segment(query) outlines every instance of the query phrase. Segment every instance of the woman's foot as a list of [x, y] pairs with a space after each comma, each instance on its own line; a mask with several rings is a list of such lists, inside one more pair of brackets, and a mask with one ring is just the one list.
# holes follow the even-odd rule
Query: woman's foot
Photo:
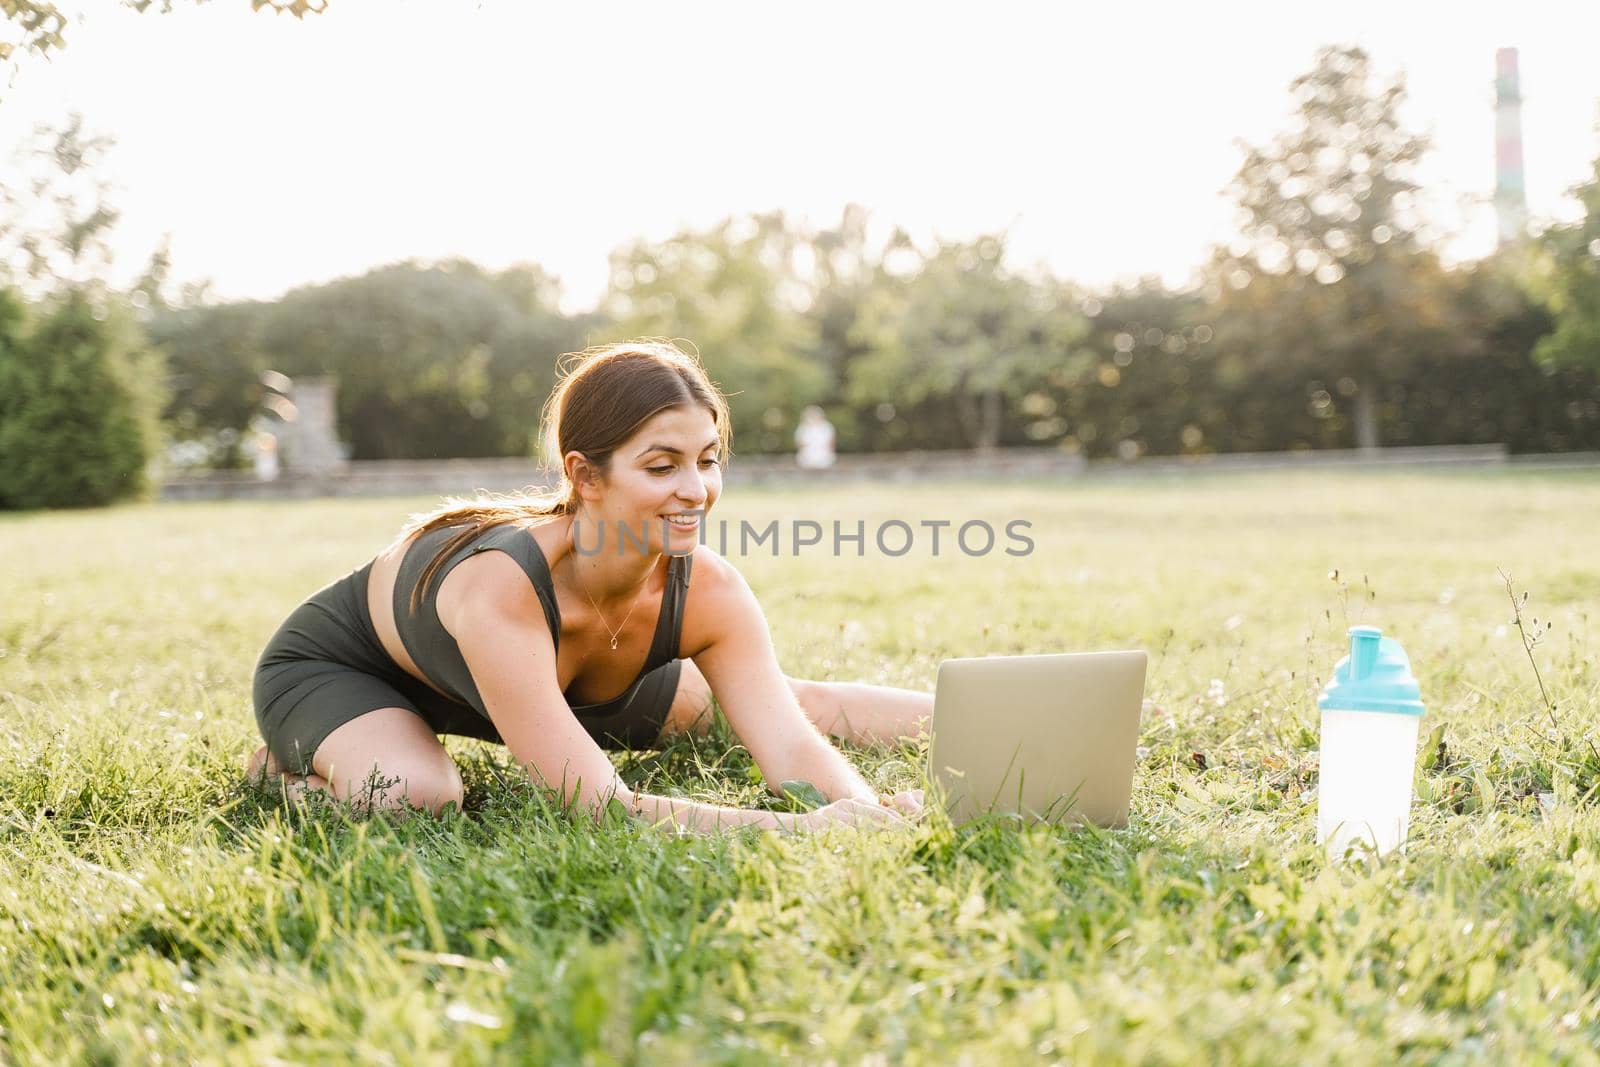
[[247, 761], [246, 772], [246, 780], [253, 785], [263, 785], [267, 779], [282, 775], [282, 769], [269, 751], [266, 745], [261, 745]]
[[298, 798], [311, 791], [328, 791], [326, 781], [317, 775], [298, 775], [285, 772], [264, 744], [247, 761], [245, 783], [275, 796], [285, 794], [293, 798]]

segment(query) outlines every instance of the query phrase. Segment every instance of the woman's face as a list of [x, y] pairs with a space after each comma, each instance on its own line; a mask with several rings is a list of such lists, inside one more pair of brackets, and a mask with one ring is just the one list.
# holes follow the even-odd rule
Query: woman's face
[[[656, 414], [612, 454], [610, 468], [589, 508], [605, 525], [604, 551], [615, 552], [624, 523], [627, 528], [623, 551], [634, 552], [641, 536], [648, 536], [648, 551], [665, 551], [672, 555], [688, 554], [698, 545], [705, 514], [714, 505], [721, 492], [720, 440], [711, 413], [700, 407], [673, 407]], [[583, 534], [586, 544], [592, 534]]]

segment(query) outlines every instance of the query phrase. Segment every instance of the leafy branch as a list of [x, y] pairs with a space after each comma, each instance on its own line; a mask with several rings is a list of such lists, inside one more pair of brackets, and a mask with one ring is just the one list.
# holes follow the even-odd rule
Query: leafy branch
[[[10, 64], [14, 68], [27, 53], [42, 57], [61, 50], [66, 46], [65, 30], [73, 15], [48, 0], [0, 0], [0, 31], [6, 31], [6, 37], [0, 37], [0, 63]], [[279, 14], [288, 14], [298, 19], [325, 12], [329, 0], [250, 0], [252, 11], [269, 10]], [[142, 13], [153, 7], [163, 13], [172, 11], [174, 0], [123, 0], [125, 6]], [[206, 0], [193, 0], [198, 4]]]

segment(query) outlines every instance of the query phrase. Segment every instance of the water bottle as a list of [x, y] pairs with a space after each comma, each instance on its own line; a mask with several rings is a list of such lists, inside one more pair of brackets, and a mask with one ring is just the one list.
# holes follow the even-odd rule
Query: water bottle
[[1402, 646], [1373, 626], [1350, 627], [1350, 654], [1339, 661], [1317, 703], [1322, 715], [1317, 837], [1332, 858], [1341, 858], [1353, 850], [1381, 855], [1404, 845], [1413, 791], [1416, 746], [1423, 707], [1419, 689]]

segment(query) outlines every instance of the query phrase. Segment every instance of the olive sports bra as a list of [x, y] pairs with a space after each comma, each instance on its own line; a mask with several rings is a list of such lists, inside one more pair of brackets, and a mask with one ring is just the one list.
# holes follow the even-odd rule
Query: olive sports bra
[[[546, 558], [528, 526], [508, 523], [494, 526], [453, 553], [436, 572], [413, 614], [410, 609], [411, 593], [425, 567], [443, 543], [461, 527], [441, 527], [416, 538], [406, 551], [397, 570], [393, 595], [394, 624], [402, 642], [420, 672], [442, 693], [488, 717], [488, 713], [455, 639], [443, 628], [437, 613], [437, 593], [446, 575], [461, 561], [481, 551], [498, 550], [512, 556], [527, 575], [542, 606], [555, 647], [559, 648], [561, 620], [552, 576]], [[671, 556], [658, 622], [643, 670], [625, 692], [604, 703], [571, 706], [580, 720], [608, 717], [623, 709], [649, 674], [678, 658], [684, 606], [693, 561], [691, 556]]]

